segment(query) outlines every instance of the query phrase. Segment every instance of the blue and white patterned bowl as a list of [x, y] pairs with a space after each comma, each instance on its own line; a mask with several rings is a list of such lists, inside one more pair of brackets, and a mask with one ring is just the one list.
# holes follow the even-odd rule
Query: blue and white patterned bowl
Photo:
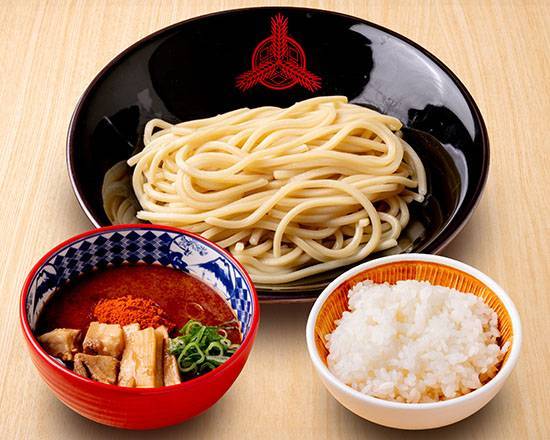
[[[259, 321], [259, 305], [254, 285], [243, 267], [228, 253], [213, 243], [188, 232], [169, 226], [145, 225], [121, 225], [93, 230], [72, 238], [48, 252], [31, 270], [22, 292], [20, 315], [22, 328], [30, 349], [32, 359], [40, 373], [57, 396], [66, 404], [80, 413], [101, 423], [130, 428], [146, 428], [166, 426], [175, 422], [177, 417], [168, 420], [165, 407], [153, 412], [149, 402], [144, 408], [145, 418], [139, 416], [139, 397], [134, 393], [145, 394], [154, 390], [159, 394], [164, 390], [183, 388], [190, 385], [200, 386], [203, 379], [210, 383], [208, 387], [212, 389], [217, 376], [223, 375], [225, 370], [232, 380], [219, 380], [224, 383], [217, 388], [222, 392], [212, 401], [196, 404], [195, 408], [204, 410], [225, 392], [239, 373], [250, 351]], [[236, 312], [244, 338], [241, 346], [228, 362], [208, 374], [179, 385], [157, 389], [134, 389], [101, 384], [82, 378], [53, 360], [39, 345], [33, 334], [39, 316], [46, 302], [64, 284], [85, 273], [110, 266], [118, 266], [126, 263], [133, 264], [137, 263], [154, 264], [171, 267], [196, 276], [225, 297]], [[98, 396], [96, 388], [106, 388], [106, 393], [121, 393], [133, 397], [133, 414], [111, 412], [107, 418], [100, 412], [105, 399]], [[83, 394], [81, 388], [86, 388], [86, 395], [75, 399], [67, 390], [73, 387], [76, 394]], [[79, 405], [83, 397], [87, 400], [85, 405]], [[90, 400], [94, 402], [91, 408]]]
[[99, 229], [85, 235], [59, 248], [43, 262], [34, 275], [26, 300], [27, 319], [33, 331], [44, 304], [59, 287], [85, 273], [112, 265], [116, 266], [126, 263], [137, 263], [158, 264], [175, 268], [187, 273], [194, 275], [219, 292], [230, 302], [242, 326], [243, 336], [247, 334], [251, 325], [254, 307], [253, 285], [242, 267], [224, 251], [215, 245], [201, 238], [179, 230], [154, 226], [129, 226], [123, 227]]

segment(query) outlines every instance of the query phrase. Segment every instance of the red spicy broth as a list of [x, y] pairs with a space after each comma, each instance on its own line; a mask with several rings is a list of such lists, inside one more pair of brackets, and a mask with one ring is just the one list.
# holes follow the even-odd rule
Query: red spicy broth
[[[136, 297], [149, 298], [161, 307], [170, 321], [176, 324], [175, 334], [189, 319], [196, 319], [207, 325], [219, 325], [236, 319], [235, 313], [225, 299], [212, 288], [193, 276], [172, 268], [156, 265], [137, 264], [112, 267], [86, 274], [60, 288], [45, 305], [37, 323], [37, 334], [42, 334], [57, 328], [66, 328], [81, 329], [84, 333], [93, 320], [93, 311], [97, 303], [103, 299], [110, 299], [130, 295]], [[242, 337], [238, 329], [229, 329], [228, 338], [234, 343], [241, 343]]]

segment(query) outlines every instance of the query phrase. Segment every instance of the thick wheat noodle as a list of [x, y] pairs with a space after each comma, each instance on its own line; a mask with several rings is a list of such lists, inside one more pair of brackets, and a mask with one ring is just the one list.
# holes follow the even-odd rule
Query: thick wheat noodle
[[[180, 227], [199, 234], [230, 250], [249, 270], [255, 282], [266, 284], [286, 283], [362, 260], [372, 252], [395, 246], [410, 217], [407, 204], [414, 200], [422, 201], [426, 192], [426, 178], [422, 163], [413, 149], [400, 138], [400, 120], [351, 103], [341, 96], [311, 98], [284, 109], [275, 107], [243, 108], [210, 118], [189, 121], [174, 125], [158, 119], [150, 120], [144, 131], [144, 149], [129, 160], [128, 165], [134, 166], [132, 186], [142, 209], [137, 214], [138, 219]], [[128, 207], [117, 199], [109, 204], [110, 212], [123, 213]]]
[[[260, 228], [259, 225], [256, 225], [256, 229], [254, 229], [249, 240], [249, 242], [252, 246], [256, 246], [259, 244], [264, 232], [264, 229]], [[266, 240], [265, 242], [270, 242], [270, 240]]]
[[136, 214], [138, 207], [130, 185], [128, 173], [128, 165], [123, 161], [119, 161], [105, 173], [102, 188], [102, 195], [104, 211], [112, 224], [134, 223], [138, 221]]

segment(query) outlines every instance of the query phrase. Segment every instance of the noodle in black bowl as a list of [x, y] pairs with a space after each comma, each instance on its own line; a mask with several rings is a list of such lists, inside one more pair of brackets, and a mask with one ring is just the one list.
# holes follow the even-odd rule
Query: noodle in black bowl
[[[83, 210], [95, 226], [133, 222], [139, 206], [132, 183], [132, 169], [126, 161], [144, 148], [144, 126], [152, 119], [161, 119], [171, 124], [214, 116], [244, 107], [252, 108], [264, 106], [288, 107], [299, 101], [321, 96], [338, 95], [347, 97], [350, 102], [399, 119], [403, 125], [401, 136], [419, 155], [426, 171], [427, 194], [422, 201], [409, 203], [410, 219], [393, 247], [371, 253], [367, 258], [406, 252], [437, 253], [455, 236], [472, 214], [485, 184], [489, 161], [489, 144], [482, 116], [469, 93], [452, 72], [426, 50], [396, 33], [361, 19], [327, 11], [282, 7], [237, 9], [195, 18], [156, 32], [133, 45], [108, 64], [90, 84], [78, 104], [71, 121], [67, 144], [67, 158], [72, 185]], [[331, 281], [350, 266], [342, 266], [292, 281], [272, 284], [257, 282], [260, 299], [266, 301], [291, 301], [312, 300]]]

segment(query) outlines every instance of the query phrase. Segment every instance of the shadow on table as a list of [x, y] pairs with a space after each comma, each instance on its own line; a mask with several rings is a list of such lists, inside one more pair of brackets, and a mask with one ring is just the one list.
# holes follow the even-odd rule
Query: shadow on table
[[[197, 438], [201, 439], [220, 438], [225, 438], [219, 428], [223, 426], [225, 409], [231, 405], [230, 401], [224, 398], [207, 412], [193, 419], [178, 425], [161, 429], [148, 431], [131, 431], [121, 430], [97, 424], [75, 414], [69, 409], [62, 405], [57, 413], [62, 424], [64, 433], [69, 434], [68, 439], [73, 433], [75, 438], [86, 439], [106, 438], [121, 439], [152, 439], [161, 438], [166, 439]], [[333, 399], [327, 410], [342, 413], [339, 418], [341, 423], [347, 426], [347, 432], [352, 433], [352, 438], [364, 438], [392, 440], [409, 439], [413, 440], [448, 439], [459, 439], [468, 438], [473, 432], [482, 433], [481, 438], [490, 438], [494, 422], [499, 411], [498, 401], [493, 401], [477, 413], [467, 419], [456, 424], [434, 430], [412, 431], [406, 431], [382, 427], [364, 420], [347, 410]], [[273, 438], [275, 432], [267, 433], [265, 438]], [[244, 435], [240, 438], [248, 438]]]

